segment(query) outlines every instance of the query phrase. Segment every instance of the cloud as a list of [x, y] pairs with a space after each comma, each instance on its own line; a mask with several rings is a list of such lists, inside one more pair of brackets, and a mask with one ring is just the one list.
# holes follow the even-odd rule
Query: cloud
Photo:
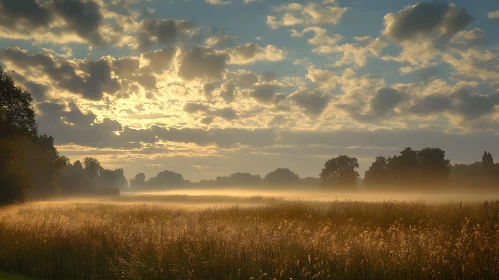
[[399, 91], [392, 88], [382, 88], [377, 91], [375, 97], [371, 101], [371, 107], [372, 113], [376, 116], [384, 116], [393, 113], [394, 108], [401, 102], [405, 99], [405, 94]]
[[144, 53], [141, 56], [141, 58], [149, 62], [145, 69], [153, 73], [159, 74], [166, 70], [170, 68], [177, 51], [175, 47], [168, 47], [163, 49]]
[[303, 109], [308, 115], [315, 116], [320, 115], [325, 109], [328, 105], [331, 98], [328, 94], [325, 94], [318, 90], [312, 89], [303, 89], [295, 92], [290, 95], [289, 98], [292, 101], [299, 107]]
[[[111, 68], [110, 61], [105, 58], [95, 61], [86, 60], [76, 64], [70, 61], [62, 59], [56, 61], [51, 56], [44, 54], [31, 54], [19, 48], [15, 47], [5, 49], [0, 52], [0, 56], [4, 61], [8, 61], [18, 67], [26, 71], [40, 69], [41, 73], [47, 76], [55, 86], [66, 90], [75, 94], [78, 94], [85, 98], [93, 100], [100, 100], [104, 93], [113, 94], [117, 92], [120, 88], [118, 80], [111, 75]], [[77, 73], [82, 71], [84, 75]]]
[[15, 0], [3, 0], [0, 4], [0, 25], [9, 28], [15, 29], [19, 28], [20, 32], [28, 34], [34, 29], [44, 27], [48, 27], [53, 20], [53, 16], [50, 10], [45, 5], [43, 6], [38, 3], [38, 1], [32, 0], [17, 1]]
[[209, 107], [207, 105], [198, 103], [186, 103], [183, 108], [184, 111], [188, 113], [190, 113], [205, 112], [209, 111]]
[[248, 4], [258, 2], [262, 2], [265, 0], [243, 0], [244, 5], [245, 4]]
[[206, 45], [210, 47], [213, 47], [227, 45], [232, 44], [236, 38], [236, 37], [231, 35], [225, 34], [221, 34], [223, 35], [217, 35], [210, 37], [206, 40]]
[[204, 47], [196, 47], [191, 50], [183, 53], [179, 60], [179, 66], [178, 75], [185, 80], [190, 81], [196, 79], [214, 80], [221, 79], [225, 72], [228, 59], [227, 54], [219, 53], [210, 48]]
[[221, 89], [220, 96], [225, 102], [225, 103], [230, 104], [234, 100], [236, 85], [233, 83], [227, 83], [223, 84]]
[[334, 25], [338, 24], [344, 13], [350, 9], [346, 7], [342, 8], [332, 1], [324, 1], [319, 4], [313, 2], [309, 2], [306, 4], [293, 3], [280, 5], [274, 9], [278, 13], [284, 13], [279, 20], [276, 16], [267, 16], [267, 25], [272, 29], [276, 29], [282, 26], [287, 26], [304, 25], [308, 26], [313, 25], [323, 25], [327, 24]]
[[[39, 131], [55, 137], [57, 145], [66, 145], [73, 144], [98, 148], [140, 148], [140, 143], [127, 139], [122, 135], [118, 135], [113, 132], [123, 131], [123, 127], [118, 121], [106, 118], [99, 122], [96, 119], [95, 114], [90, 111], [83, 113], [75, 103], [69, 103], [69, 110], [66, 110], [65, 105], [51, 102], [44, 102], [37, 106], [41, 114], [39, 117]], [[142, 137], [143, 141], [148, 138]]]
[[250, 96], [252, 97], [259, 102], [264, 103], [269, 103], [275, 100], [274, 98], [275, 98], [278, 88], [278, 86], [271, 84], [263, 83], [265, 84], [258, 84], [254, 86], [250, 92]]
[[369, 36], [364, 37], [354, 37], [355, 43], [349, 43], [341, 45], [322, 45], [312, 50], [315, 54], [337, 54], [336, 61], [332, 66], [339, 67], [346, 65], [353, 65], [359, 67], [365, 67], [368, 58], [379, 57], [382, 51], [388, 44], [382, 38], [373, 38]]
[[409, 108], [409, 112], [423, 116], [442, 113], [450, 109], [452, 105], [452, 100], [448, 96], [441, 94], [431, 94], [415, 102], [416, 103]]
[[488, 80], [493, 81], [499, 79], [499, 55], [492, 51], [476, 47], [472, 47], [470, 48], [452, 48], [442, 56], [442, 61], [453, 67], [456, 73], [462, 76], [477, 78], [486, 81]]
[[499, 20], [499, 10], [495, 11], [488, 12], [488, 19], [493, 20]]
[[194, 24], [189, 20], [156, 19], [154, 18], [146, 18], [140, 22], [140, 31], [137, 36], [137, 40], [136, 47], [143, 50], [150, 49], [154, 44], [165, 45], [176, 43], [180, 39], [193, 33], [195, 29]]
[[219, 117], [227, 121], [232, 121], [238, 119], [238, 117], [237, 113], [234, 109], [230, 108], [223, 108], [225, 109], [221, 109], [214, 111], [214, 115]]
[[213, 5], [225, 5], [233, 3], [230, 1], [215, 0], [205, 0], [205, 2], [206, 2]]
[[193, 143], [202, 146], [212, 145], [213, 144], [219, 147], [226, 148], [232, 147], [238, 144], [246, 145], [254, 147], [262, 147], [272, 145], [276, 136], [275, 132], [273, 130], [265, 129], [260, 129], [250, 130], [234, 128], [220, 129], [213, 129], [207, 130], [186, 128], [182, 129], [170, 128], [165, 128], [158, 126], [151, 126], [152, 131], [160, 140], [181, 143]]
[[478, 46], [484, 44], [486, 40], [486, 36], [484, 31], [482, 29], [476, 28], [470, 31], [468, 31], [464, 30], [458, 33], [451, 39], [451, 43], [456, 44], [462, 45], [465, 47], [469, 47]]
[[233, 49], [226, 49], [224, 52], [229, 56], [230, 60], [229, 59], [230, 64], [249, 64], [253, 63], [257, 61], [267, 61], [274, 62], [284, 60], [286, 56], [286, 51], [278, 48], [272, 45], [269, 45], [264, 48], [256, 44], [252, 43], [246, 43], [248, 44], [240, 45]]
[[[72, 42], [83, 43], [88, 43], [89, 47], [102, 45], [121, 44], [128, 39], [123, 33], [124, 29], [121, 23], [127, 21], [122, 18], [128, 18], [129, 22], [131, 17], [110, 12], [107, 8], [118, 6], [105, 1], [81, 0], [47, 0], [43, 1], [27, 0], [19, 1], [9, 0], [5, 0], [1, 2], [0, 25], [0, 37], [14, 39], [32, 40], [38, 42], [43, 42], [52, 44], [57, 43], [68, 43]], [[121, 5], [126, 11], [128, 9], [127, 5]], [[105, 19], [105, 14], [110, 17]]]
[[53, 6], [55, 13], [65, 20], [66, 24], [80, 36], [95, 45], [99, 45], [103, 43], [103, 38], [100, 32], [100, 27], [104, 19], [100, 11], [98, 4], [92, 1], [64, 0], [53, 0]]
[[432, 36], [437, 35], [435, 39], [435, 43], [440, 44], [444, 43], [451, 39], [454, 35], [465, 28], [471, 22], [473, 18], [466, 10], [458, 8], [452, 4], [424, 3], [420, 3], [406, 8], [400, 11], [396, 14], [387, 14], [385, 17], [385, 28], [383, 31], [383, 35], [392, 40], [399, 43], [403, 43], [409, 41], [415, 41], [423, 39], [431, 39]]
[[495, 107], [499, 105], [499, 93], [484, 94], [474, 93], [468, 88], [459, 88], [456, 90], [447, 94], [441, 94], [437, 93], [428, 95], [422, 98], [414, 100], [412, 105], [409, 109], [410, 112], [421, 116], [449, 113], [462, 119], [464, 125], [468, 122], [473, 122], [483, 117], [486, 117], [495, 112]]
[[448, 45], [454, 36], [465, 29], [473, 20], [472, 16], [465, 10], [457, 7], [453, 4], [423, 3], [418, 3], [396, 13], [387, 14], [384, 18], [385, 29], [381, 32], [385, 37], [401, 46], [402, 50], [398, 56], [386, 56], [382, 58], [385, 60], [390, 60], [398, 62], [406, 62], [423, 67], [429, 67], [435, 65], [434, 61]]
[[301, 32], [299, 32], [295, 29], [290, 30], [292, 38], [293, 37], [299, 37], [299, 38], [303, 37], [306, 33], [313, 32], [314, 34], [313, 38], [308, 39], [309, 44], [314, 45], [332, 45], [336, 44], [341, 40], [343, 39], [343, 36], [339, 34], [327, 35], [327, 30], [323, 28], [316, 26], [310, 26], [312, 27], [308, 27], [304, 28]]

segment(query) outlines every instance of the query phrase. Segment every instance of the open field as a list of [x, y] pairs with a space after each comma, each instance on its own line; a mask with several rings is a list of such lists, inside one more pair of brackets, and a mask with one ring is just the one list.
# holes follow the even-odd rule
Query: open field
[[[464, 202], [384, 201], [293, 201], [263, 197], [251, 197], [209, 196], [203, 205], [203, 196], [165, 196], [156, 203], [141, 203], [126, 197], [120, 199], [125, 201], [36, 202], [0, 209], [0, 271], [46, 279], [291, 279], [499, 279], [499, 201]], [[190, 199], [185, 207], [178, 206]]]

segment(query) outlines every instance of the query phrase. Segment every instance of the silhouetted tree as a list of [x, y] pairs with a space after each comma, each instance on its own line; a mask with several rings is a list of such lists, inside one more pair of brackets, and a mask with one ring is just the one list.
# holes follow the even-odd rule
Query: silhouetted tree
[[69, 163], [61, 169], [60, 182], [63, 194], [87, 194], [91, 192], [93, 187], [93, 182], [88, 177], [84, 171], [83, 166], [79, 160], [72, 163], [74, 164]]
[[261, 183], [262, 182], [262, 178], [258, 175], [253, 175], [249, 173], [242, 173], [239, 172], [231, 174], [229, 178], [231, 182], [231, 184], [236, 185], [256, 185]]
[[83, 161], [83, 166], [85, 174], [92, 180], [96, 180], [100, 175], [103, 171], [103, 169], [100, 163], [97, 159], [88, 157], [85, 157]]
[[[12, 189], [18, 189], [19, 191], [11, 191], [9, 196], [12, 202], [17, 201], [22, 201], [25, 194], [25, 190], [37, 186], [39, 191], [43, 188], [53, 193], [56, 188], [57, 177], [60, 168], [66, 164], [66, 160], [60, 157], [54, 145], [52, 136], [38, 135], [33, 104], [33, 100], [29, 92], [16, 85], [13, 79], [0, 68], [0, 138], [2, 147], [0, 155], [3, 164], [16, 167], [16, 169], [8, 168], [1, 168], [0, 175], [3, 179], [3, 186], [0, 192], [0, 196], [4, 196], [3, 202], [8, 203], [7, 195], [1, 194], [2, 190]], [[14, 198], [13, 193], [20, 197]], [[16, 174], [16, 170], [22, 175]], [[7, 186], [8, 181], [11, 185]]]
[[437, 184], [441, 183], [445, 181], [449, 178], [450, 172], [450, 161], [445, 158], [445, 151], [439, 148], [425, 148], [417, 152], [417, 157], [420, 171], [418, 175], [420, 176], [422, 183], [426, 185]]
[[130, 180], [130, 186], [133, 188], [139, 188], [144, 186], [145, 184], [145, 178], [146, 178], [144, 173], [137, 173], [134, 178]]
[[493, 157], [490, 153], [485, 151], [482, 156], [481, 161], [477, 161], [471, 164], [455, 164], [451, 169], [451, 176], [452, 184], [459, 186], [467, 186], [475, 188], [486, 187], [490, 187], [497, 188], [499, 185], [499, 164], [495, 164]]
[[186, 182], [181, 174], [166, 170], [165, 171], [159, 172], [156, 177], [152, 177], [147, 181], [147, 185], [151, 187], [155, 187], [174, 186], [184, 185], [188, 182]]
[[341, 155], [326, 161], [325, 165], [320, 174], [320, 179], [322, 184], [325, 185], [352, 186], [356, 186], [356, 179], [359, 175], [356, 170], [359, 166], [358, 161], [356, 158], [349, 157], [345, 155]]
[[128, 183], [125, 177], [123, 169], [118, 169], [112, 170], [106, 169], [102, 169], [99, 176], [99, 183], [100, 187], [109, 188], [124, 188], [128, 186]]
[[279, 168], [267, 174], [263, 179], [264, 183], [274, 185], [290, 185], [299, 183], [300, 179], [298, 175], [287, 168]]
[[3, 138], [15, 136], [37, 136], [37, 127], [35, 119], [35, 112], [33, 106], [33, 100], [29, 92], [17, 86], [11, 76], [6, 74], [0, 66], [0, 139]]
[[491, 154], [486, 151], [484, 151], [484, 153], [482, 157], [482, 164], [484, 168], [488, 169], [494, 166], [494, 160]]
[[367, 171], [365, 172], [364, 181], [364, 185], [374, 185], [378, 186], [391, 184], [390, 183], [391, 176], [389, 166], [389, 160], [392, 160], [382, 156], [378, 156]]
[[0, 139], [0, 205], [3, 205], [11, 203], [22, 202], [24, 201], [24, 191], [31, 186], [31, 179], [25, 168], [24, 168], [20, 159], [22, 158], [22, 150], [18, 147], [18, 143], [8, 138]]

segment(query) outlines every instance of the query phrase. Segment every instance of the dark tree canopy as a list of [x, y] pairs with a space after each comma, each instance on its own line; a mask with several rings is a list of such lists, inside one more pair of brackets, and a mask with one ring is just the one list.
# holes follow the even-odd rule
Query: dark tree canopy
[[22, 201], [27, 189], [33, 189], [33, 185], [39, 187], [36, 191], [40, 192], [42, 188], [52, 193], [57, 191], [56, 183], [59, 169], [66, 164], [66, 160], [61, 157], [54, 146], [54, 138], [44, 135], [38, 135], [33, 106], [33, 100], [29, 93], [17, 86], [11, 77], [0, 68], [0, 142], [1, 147], [0, 156], [4, 167], [0, 169], [0, 176], [3, 181], [0, 196], [3, 196], [2, 203]]
[[425, 148], [419, 151], [414, 150], [410, 148], [406, 148], [397, 155], [390, 157], [377, 157], [375, 161], [366, 172], [364, 180], [366, 185], [375, 186], [396, 186], [433, 185], [440, 184], [449, 178], [450, 170], [450, 161], [445, 158], [445, 151], [439, 148]]
[[130, 180], [130, 186], [133, 188], [139, 188], [144, 186], [145, 185], [145, 181], [146, 177], [144, 173], [137, 173], [134, 178]]
[[345, 155], [341, 155], [331, 159], [326, 162], [325, 165], [320, 174], [320, 179], [323, 185], [350, 186], [356, 186], [356, 180], [359, 175], [356, 170], [359, 166], [358, 161], [356, 158], [349, 157]]
[[35, 112], [33, 106], [33, 100], [29, 92], [16, 85], [11, 76], [6, 74], [0, 66], [0, 138], [3, 138], [13, 136], [33, 136], [37, 135], [37, 127], [35, 119]]
[[182, 185], [186, 183], [186, 182], [181, 174], [166, 170], [165, 171], [159, 172], [156, 177], [153, 177], [148, 180], [147, 185], [153, 187], [159, 187], [177, 185]]
[[369, 185], [385, 185], [389, 183], [392, 174], [390, 172], [389, 165], [389, 161], [392, 159], [381, 156], [378, 156], [366, 172], [364, 178], [364, 184]]
[[269, 173], [264, 177], [263, 181], [267, 184], [275, 185], [279, 185], [296, 184], [300, 182], [300, 177], [289, 169], [287, 168], [279, 168]]

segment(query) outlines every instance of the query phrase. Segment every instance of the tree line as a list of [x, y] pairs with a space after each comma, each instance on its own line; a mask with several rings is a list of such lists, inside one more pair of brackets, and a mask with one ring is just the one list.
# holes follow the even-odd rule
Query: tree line
[[[11, 76], [6, 74], [0, 66], [0, 205], [24, 201], [26, 196], [110, 194], [119, 194], [120, 190], [129, 186], [123, 169], [105, 169], [97, 159], [88, 157], [81, 161], [70, 162], [67, 157], [61, 156], [54, 145], [54, 137], [39, 134], [35, 118], [34, 101], [28, 91], [16, 85]], [[373, 189], [388, 187], [407, 188], [419, 186], [440, 186], [451, 185], [495, 187], [499, 185], [499, 164], [494, 163], [492, 155], [488, 152], [484, 152], [481, 160], [471, 164], [451, 164], [444, 150], [430, 147], [419, 150], [414, 150], [408, 147], [396, 155], [385, 157], [379, 155], [365, 173], [363, 184]], [[213, 180], [204, 180], [194, 183], [184, 179], [181, 174], [166, 170], [147, 180], [145, 174], [139, 173], [130, 180], [130, 187], [136, 190], [140, 189], [191, 186], [199, 187], [242, 186], [294, 186], [321, 185], [325, 187], [350, 188], [358, 184], [359, 179], [358, 168], [358, 158], [341, 155], [326, 161], [318, 178], [309, 177], [301, 178], [294, 172], [286, 168], [278, 168], [262, 177], [248, 173], [235, 173], [228, 176], [220, 176]]]
[[197, 182], [193, 182], [184, 179], [183, 175], [178, 173], [166, 170], [160, 172], [155, 176], [147, 180], [144, 173], [138, 173], [130, 181], [130, 188], [135, 190], [148, 189], [161, 189], [169, 186], [182, 187], [202, 187], [200, 188], [219, 187], [248, 186], [253, 187], [262, 185], [273, 186], [284, 186], [288, 187], [293, 186], [319, 185], [319, 179], [311, 177], [301, 178], [294, 172], [287, 168], [279, 168], [270, 172], [262, 178], [261, 176], [247, 173], [236, 172], [228, 176], [219, 176], [214, 179], [204, 179]]

